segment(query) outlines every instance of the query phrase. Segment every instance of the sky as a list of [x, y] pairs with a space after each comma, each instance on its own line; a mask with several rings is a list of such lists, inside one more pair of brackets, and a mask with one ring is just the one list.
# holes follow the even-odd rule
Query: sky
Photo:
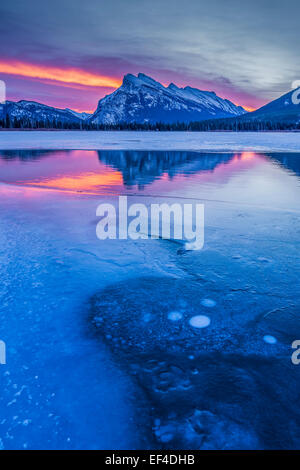
[[215, 91], [218, 95], [250, 109], [255, 109], [289, 91], [293, 81], [300, 79], [300, 63], [299, 56], [300, 30], [299, 26], [300, 0], [253, 0], [247, 3], [240, 0], [108, 0], [53, 0], [49, 1], [33, 0], [11, 0], [0, 4], [0, 79], [6, 83], [7, 99], [15, 101], [23, 99], [36, 101], [57, 107], [92, 112], [96, 109], [99, 99], [112, 92], [121, 85], [124, 74], [142, 72], [167, 85], [172, 82], [179, 86], [192, 86], [205, 90]]

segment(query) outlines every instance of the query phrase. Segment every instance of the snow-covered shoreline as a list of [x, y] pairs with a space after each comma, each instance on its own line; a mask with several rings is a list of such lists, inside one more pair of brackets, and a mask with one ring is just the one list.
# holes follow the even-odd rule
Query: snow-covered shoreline
[[92, 131], [88, 132], [82, 131], [13, 131], [0, 131], [0, 150], [38, 149], [73, 149], [96, 150], [100, 149], [121, 150], [167, 150], [216, 151], [220, 152], [237, 151], [278, 152], [300, 152], [300, 133], [294, 132], [265, 132], [261, 133], [255, 132], [243, 133], [221, 132], [148, 132], [122, 131]]

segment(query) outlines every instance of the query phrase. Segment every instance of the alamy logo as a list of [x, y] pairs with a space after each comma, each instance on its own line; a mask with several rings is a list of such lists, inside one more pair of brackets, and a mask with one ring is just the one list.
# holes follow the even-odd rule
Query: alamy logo
[[0, 365], [5, 365], [6, 363], [6, 346], [5, 342], [0, 340]]
[[299, 365], [300, 363], [300, 340], [294, 340], [292, 344], [292, 349], [294, 349], [295, 350], [292, 355], [291, 359], [293, 364], [295, 365]]
[[174, 203], [170, 204], [164, 203], [160, 204], [154, 203], [147, 205], [140, 203], [128, 205], [127, 196], [120, 196], [117, 209], [113, 204], [103, 203], [98, 206], [96, 215], [101, 218], [97, 225], [96, 232], [97, 236], [100, 240], [111, 239], [119, 239], [123, 240], [129, 238], [133, 240], [142, 239], [156, 239], [160, 238], [186, 241], [185, 248], [189, 250], [201, 250], [204, 244], [204, 205], [199, 203], [193, 204], [186, 204]]
[[300, 104], [300, 80], [297, 80], [292, 83], [292, 89], [296, 89], [295, 90], [292, 95], [292, 100], [293, 104], [298, 105]]
[[5, 104], [6, 100], [6, 86], [4, 81], [0, 80], [0, 104]]

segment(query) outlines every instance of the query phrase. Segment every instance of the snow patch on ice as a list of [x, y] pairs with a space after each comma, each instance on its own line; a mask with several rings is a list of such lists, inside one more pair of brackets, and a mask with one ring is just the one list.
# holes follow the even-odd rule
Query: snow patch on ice
[[[70, 131], [32, 131], [28, 132], [20, 131], [1, 131], [0, 136], [0, 146], [2, 150], [15, 149], [71, 149], [119, 149], [124, 150], [128, 149], [141, 150], [193, 150], [198, 151], [202, 150], [229, 151], [299, 151], [300, 145], [300, 133], [294, 132], [248, 132], [244, 133], [222, 132], [143, 132], [124, 131], [94, 132]], [[140, 140], [133, 146], [131, 142], [132, 138]]]

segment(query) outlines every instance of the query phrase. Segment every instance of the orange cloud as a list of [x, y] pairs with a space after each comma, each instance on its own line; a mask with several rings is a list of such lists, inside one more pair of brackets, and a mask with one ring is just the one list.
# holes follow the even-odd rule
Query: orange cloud
[[6, 62], [0, 61], [0, 73], [48, 80], [52, 80], [64, 83], [71, 83], [96, 87], [106, 87], [117, 88], [121, 85], [121, 81], [118, 79], [84, 71], [76, 68], [64, 68], [36, 65], [18, 61], [10, 62]]

